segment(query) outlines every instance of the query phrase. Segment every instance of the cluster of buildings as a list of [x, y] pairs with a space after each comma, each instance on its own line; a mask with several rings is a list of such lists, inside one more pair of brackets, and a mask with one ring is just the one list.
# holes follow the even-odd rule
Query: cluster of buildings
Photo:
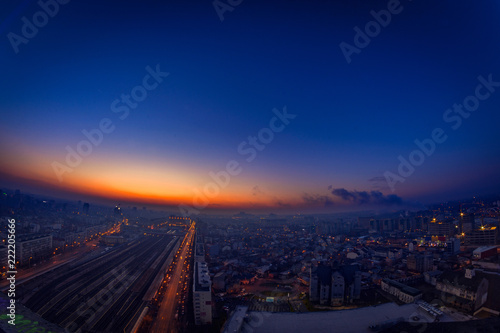
[[434, 212], [430, 211], [424, 214], [408, 217], [385, 218], [363, 217], [359, 218], [355, 230], [381, 233], [402, 232], [423, 232], [430, 236], [442, 241], [444, 239], [455, 237], [460, 238], [464, 244], [471, 245], [479, 245], [498, 244], [500, 240], [499, 236], [498, 221], [498, 217], [492, 217], [490, 212], [485, 219], [484, 214], [477, 216], [473, 213], [465, 213], [461, 212], [456, 216], [450, 216], [438, 213], [437, 217], [425, 216]]
[[[471, 317], [500, 316], [500, 272], [500, 245], [498, 234], [500, 216], [499, 207], [477, 202], [465, 204], [442, 204], [417, 213], [404, 212], [396, 216], [378, 217], [348, 217], [327, 219], [323, 217], [301, 216], [257, 218], [241, 214], [232, 220], [212, 221], [207, 229], [206, 246], [207, 260], [212, 278], [212, 286], [215, 292], [226, 291], [229, 298], [233, 290], [241, 290], [243, 284], [251, 284], [260, 279], [274, 279], [288, 284], [293, 280], [292, 287], [307, 286], [309, 291], [306, 299], [314, 306], [333, 309], [341, 307], [350, 308], [370, 305], [371, 300], [364, 299], [377, 294], [372, 304], [377, 304], [381, 300], [403, 304], [438, 304], [438, 309], [429, 305], [423, 310], [433, 314], [432, 318], [438, 320], [443, 314], [439, 309], [439, 305], [453, 308], [455, 312]], [[244, 294], [233, 293], [237, 298]]]
[[70, 228], [64, 228], [62, 223], [60, 229], [51, 233], [54, 237], [53, 238], [53, 244], [55, 248], [61, 248], [65, 246], [78, 245], [82, 244], [87, 241], [102, 234], [108, 230], [111, 226], [109, 224], [105, 224], [101, 222], [100, 224], [92, 225], [80, 225], [75, 228], [71, 228], [75, 231], [67, 230]]
[[[8, 219], [15, 219], [16, 231], [16, 262], [20, 267], [32, 265], [53, 255], [63, 252], [69, 248], [81, 246], [86, 242], [107, 234], [100, 239], [108, 245], [117, 244], [116, 235], [107, 235], [114, 231], [119, 223], [129, 221], [124, 218], [122, 210], [117, 207], [113, 208], [92, 206], [88, 203], [80, 202], [67, 202], [52, 200], [21, 193], [20, 191], [0, 190], [0, 255], [7, 257], [6, 241], [8, 234]], [[130, 212], [137, 212], [137, 210], [130, 209]]]
[[[68, 247], [79, 246], [92, 239], [100, 235], [110, 228], [110, 224], [86, 225], [82, 225], [75, 227], [74, 225], [65, 227], [63, 223], [54, 225], [54, 224], [46, 226], [37, 224], [36, 232], [31, 232], [33, 224], [25, 223], [22, 218], [16, 224], [16, 260], [19, 265], [28, 265], [41, 259], [44, 259], [53, 254], [59, 253]], [[8, 219], [4, 218], [0, 220], [2, 243], [5, 244], [5, 238], [7, 234], [5, 231]], [[0, 252], [5, 249], [5, 245], [0, 245]]]
[[[243, 289], [263, 279], [287, 285], [292, 293], [297, 290], [308, 291], [305, 299], [313, 306], [335, 309], [341, 307], [362, 307], [368, 305], [367, 296], [377, 294], [373, 304], [378, 304], [380, 298], [401, 304], [425, 304], [438, 302], [470, 316], [500, 316], [500, 241], [498, 233], [500, 222], [499, 207], [475, 201], [470, 203], [436, 205], [427, 210], [414, 213], [403, 212], [393, 216], [367, 216], [320, 217], [299, 215], [284, 217], [270, 215], [264, 218], [243, 213], [230, 217], [207, 217], [198, 222], [193, 254], [194, 263], [192, 284], [195, 325], [210, 325], [217, 314], [216, 302], [226, 302], [228, 298], [240, 299], [244, 296]], [[71, 205], [40, 200], [17, 193], [0, 193], [0, 238], [6, 238], [7, 219], [16, 216], [16, 256], [22, 266], [55, 253], [57, 249], [80, 245], [96, 236], [110, 246], [126, 241], [127, 235], [168, 233], [184, 232], [187, 221], [182, 217], [159, 218], [145, 217], [146, 210], [130, 209], [138, 217], [129, 221], [119, 206], [101, 212], [84, 203]], [[441, 315], [437, 309], [429, 307], [437, 319]], [[0, 254], [7, 248], [0, 245]], [[161, 227], [168, 225], [168, 232]]]
[[322, 244], [317, 244], [315, 240], [316, 234], [302, 229], [301, 225], [293, 225], [258, 221], [241, 223], [233, 221], [226, 223], [211, 224], [205, 235], [207, 259], [213, 278], [213, 287], [216, 292], [229, 292], [240, 289], [242, 285], [252, 284], [262, 278], [284, 280], [295, 279], [299, 283], [306, 283], [309, 279], [309, 267], [315, 256], [316, 251], [320, 251], [324, 248]]

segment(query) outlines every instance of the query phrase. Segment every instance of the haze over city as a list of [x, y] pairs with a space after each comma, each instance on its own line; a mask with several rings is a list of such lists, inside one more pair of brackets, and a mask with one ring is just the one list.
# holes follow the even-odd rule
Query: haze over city
[[500, 1], [362, 0], [315, 1], [295, 0], [124, 1], [14, 0], [0, 3], [0, 332], [244, 333], [305, 332], [500, 332], [500, 62]]

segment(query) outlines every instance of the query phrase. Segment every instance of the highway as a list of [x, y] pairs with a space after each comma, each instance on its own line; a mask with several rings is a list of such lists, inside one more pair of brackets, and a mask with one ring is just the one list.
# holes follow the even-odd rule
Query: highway
[[177, 237], [164, 235], [142, 236], [126, 245], [122, 245], [115, 249], [99, 257], [93, 257], [70, 264], [50, 272], [50, 276], [43, 279], [38, 278], [23, 288], [30, 293], [30, 297], [26, 296], [25, 305], [48, 320], [69, 330], [122, 332], [133, 327], [137, 318], [147, 302], [143, 298], [177, 241]]
[[172, 272], [167, 275], [167, 278], [170, 277], [169, 284], [163, 298], [155, 320], [152, 327], [151, 331], [160, 333], [165, 332], [177, 332], [176, 315], [181, 293], [187, 294], [189, 290], [183, 290], [184, 285], [183, 283], [187, 277], [186, 274], [190, 274], [189, 265], [191, 258], [195, 232], [195, 224], [193, 222], [180, 247], [176, 265]]

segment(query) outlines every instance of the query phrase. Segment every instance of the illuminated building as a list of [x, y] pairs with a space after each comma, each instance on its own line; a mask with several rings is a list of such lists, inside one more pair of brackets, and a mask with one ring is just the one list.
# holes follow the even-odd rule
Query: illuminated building
[[16, 255], [17, 259], [21, 265], [27, 264], [31, 261], [36, 260], [42, 257], [50, 254], [52, 250], [52, 235], [41, 234], [37, 234], [33, 235], [23, 235], [16, 237]]
[[212, 312], [211, 283], [207, 265], [205, 262], [195, 262], [194, 270], [193, 289], [193, 302], [195, 322], [196, 325], [200, 325], [211, 324], [212, 320]]
[[114, 216], [119, 218], [120, 217], [122, 216], [121, 209], [119, 206], [115, 206], [114, 211]]
[[461, 213], [460, 222], [461, 228], [461, 232], [468, 233], [474, 230], [475, 230], [475, 217], [473, 213]]
[[433, 221], [428, 224], [428, 235], [433, 236], [452, 236], [455, 232], [455, 230], [453, 222], [449, 221], [443, 221], [435, 222], [437, 221]]
[[498, 228], [495, 226], [483, 226], [467, 234], [466, 235], [465, 240], [466, 244], [471, 245], [494, 245], [498, 244]]

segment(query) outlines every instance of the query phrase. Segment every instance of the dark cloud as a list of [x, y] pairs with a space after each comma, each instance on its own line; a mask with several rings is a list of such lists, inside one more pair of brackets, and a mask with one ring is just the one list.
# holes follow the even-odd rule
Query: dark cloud
[[324, 195], [312, 194], [304, 193], [302, 197], [302, 199], [306, 204], [315, 205], [320, 205], [326, 207], [332, 207], [334, 204], [333, 200], [329, 197]]
[[385, 205], [387, 206], [392, 205], [403, 205], [404, 202], [402, 198], [394, 194], [386, 195], [379, 191], [349, 191], [343, 188], [333, 188], [333, 186], [328, 186], [329, 189], [333, 195], [342, 199], [342, 200], [351, 202], [357, 204], [362, 205], [366, 204]]
[[350, 192], [343, 188], [335, 189], [330, 185], [328, 188], [334, 196], [337, 196], [341, 198], [346, 201], [355, 201], [357, 197]]

